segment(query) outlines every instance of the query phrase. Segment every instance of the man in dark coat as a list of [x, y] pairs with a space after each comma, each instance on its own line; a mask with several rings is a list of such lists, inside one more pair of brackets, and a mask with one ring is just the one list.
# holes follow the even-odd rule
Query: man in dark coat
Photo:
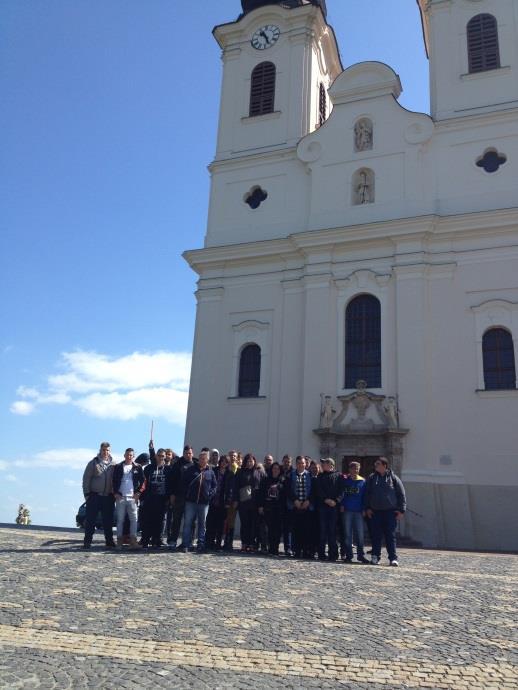
[[406, 510], [406, 498], [404, 486], [399, 477], [393, 473], [389, 466], [388, 460], [384, 457], [380, 457], [374, 464], [375, 472], [369, 476], [366, 486], [364, 501], [367, 517], [372, 519], [372, 565], [378, 565], [381, 557], [382, 538], [384, 537], [390, 564], [393, 568], [399, 566], [396, 548], [396, 535], [397, 523], [403, 516]]

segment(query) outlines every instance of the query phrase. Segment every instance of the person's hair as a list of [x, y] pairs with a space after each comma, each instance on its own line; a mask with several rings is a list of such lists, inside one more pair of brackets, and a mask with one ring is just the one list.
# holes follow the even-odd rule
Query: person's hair
[[377, 459], [386, 467], [390, 466], [389, 465], [389, 463], [386, 457], [382, 456], [381, 456]]
[[357, 467], [358, 469], [362, 467], [361, 466], [360, 462], [356, 461], [350, 461], [348, 467]]
[[207, 447], [203, 447], [201, 450], [201, 452], [205, 452], [209, 453], [210, 451], [211, 450]]
[[192, 451], [193, 450], [192, 446], [188, 445], [185, 445], [183, 449], [184, 452], [190, 450]]
[[165, 451], [167, 453], [169, 452], [174, 454], [174, 451], [170, 448], [166, 448]]
[[308, 455], [306, 455], [305, 458], [306, 462], [309, 463], [313, 462], [312, 458]]
[[159, 448], [156, 452], [157, 455], [161, 453], [162, 453], [166, 454], [164, 453], [166, 452], [164, 448]]
[[246, 465], [249, 459], [251, 459], [253, 460], [253, 464], [255, 467], [256, 463], [256, 459], [253, 453], [248, 453], [244, 456], [243, 463], [246, 467]]
[[209, 452], [205, 450], [201, 450], [203, 451], [200, 451], [199, 458], [201, 458], [201, 456], [206, 456], [208, 460]]
[[103, 441], [100, 445], [100, 450], [104, 449], [108, 449], [111, 448], [111, 444], [109, 442]]
[[290, 459], [288, 460], [292, 461], [292, 457], [288, 454], [285, 454], [282, 459], [283, 462], [286, 459]]
[[321, 465], [316, 461], [314, 460], [313, 459], [310, 463], [310, 468], [309, 466], [310, 472], [312, 466], [316, 468], [316, 474], [319, 475], [322, 471]]
[[234, 454], [234, 452], [237, 456], [238, 455], [238, 451], [234, 449], [232, 449], [228, 451], [227, 455]]
[[271, 472], [275, 466], [276, 467], [277, 467], [280, 473], [282, 469], [280, 463], [279, 463], [276, 461], [274, 461], [271, 466], [270, 469]]
[[223, 455], [219, 457], [218, 463], [218, 467], [219, 467], [224, 463], [228, 463], [229, 461], [226, 455]]
[[133, 448], [127, 448], [125, 451], [125, 453], [132, 452], [134, 453], [135, 452]]
[[296, 458], [296, 462], [300, 462], [298, 461], [301, 460], [305, 461], [305, 456], [299, 455]]

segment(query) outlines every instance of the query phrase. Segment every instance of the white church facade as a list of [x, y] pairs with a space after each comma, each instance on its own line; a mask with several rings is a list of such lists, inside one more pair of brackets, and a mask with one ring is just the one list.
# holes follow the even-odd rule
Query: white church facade
[[426, 546], [518, 550], [518, 393], [515, 374], [518, 357], [518, 3], [514, 0], [419, 0], [430, 69], [431, 114], [412, 113], [398, 104], [401, 87], [398, 75], [387, 65], [368, 61], [343, 69], [324, 0], [243, 0], [240, 18], [213, 30], [223, 56], [223, 78], [217, 152], [210, 168], [212, 183], [205, 247], [183, 254], [198, 276], [196, 324], [186, 437], [195, 448], [208, 445], [282, 457], [284, 453], [334, 457], [339, 467], [353, 457], [361, 460], [365, 474], [377, 455], [386, 455], [406, 485], [409, 509], [401, 531]]

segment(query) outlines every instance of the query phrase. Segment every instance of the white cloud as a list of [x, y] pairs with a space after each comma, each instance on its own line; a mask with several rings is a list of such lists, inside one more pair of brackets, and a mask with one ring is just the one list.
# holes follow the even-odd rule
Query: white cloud
[[35, 407], [33, 403], [25, 401], [14, 401], [10, 407], [10, 411], [14, 414], [25, 416], [30, 415], [34, 411]]
[[90, 351], [63, 352], [60, 362], [63, 373], [48, 376], [46, 390], [42, 391], [34, 387], [22, 386], [17, 389], [18, 400], [11, 404], [11, 413], [27, 416], [41, 406], [50, 404], [73, 405], [92, 416], [109, 419], [132, 420], [140, 416], [165, 419], [171, 423], [180, 425], [185, 422], [191, 360], [191, 354], [162, 351], [151, 353], [136, 352], [117, 358]]
[[63, 484], [68, 487], [81, 487], [82, 485], [81, 481], [70, 479], [64, 479]]
[[10, 465], [11, 464], [3, 460], [0, 460], [0, 471], [6, 470]]
[[18, 480], [16, 476], [12, 474], [8, 474], [4, 477], [6, 481], [13, 482], [17, 482]]
[[125, 393], [95, 393], [80, 399], [75, 404], [84, 411], [96, 417], [118, 419], [126, 421], [135, 419], [142, 415], [154, 418], [163, 418], [172, 423], [181, 425], [185, 423], [188, 396], [187, 392], [179, 391], [169, 388], [147, 388]]

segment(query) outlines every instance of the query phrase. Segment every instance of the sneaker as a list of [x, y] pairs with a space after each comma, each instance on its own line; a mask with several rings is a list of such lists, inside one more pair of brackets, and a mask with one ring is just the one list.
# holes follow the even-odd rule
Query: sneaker
[[91, 544], [92, 543], [87, 542], [83, 543], [82, 548], [85, 550], [89, 550], [91, 548]]
[[284, 551], [284, 555], [289, 558], [292, 557], [293, 557], [293, 553], [290, 549]]
[[168, 544], [168, 546], [169, 550], [173, 552], [177, 550], [177, 546], [176, 542], [172, 542]]
[[360, 563], [364, 564], [368, 564], [371, 562], [364, 556], [360, 556], [362, 557], [358, 557], [357, 560]]
[[116, 547], [116, 545], [114, 541], [110, 541], [106, 543], [105, 546], [106, 549], [115, 549]]
[[398, 567], [399, 565], [398, 561], [395, 559], [390, 561], [390, 566], [394, 567]]
[[343, 557], [342, 560], [344, 563], [349, 564], [353, 563], [353, 559], [348, 557]]
[[378, 565], [380, 560], [378, 556], [374, 555], [373, 555], [370, 563], [372, 564], [370, 565]]

